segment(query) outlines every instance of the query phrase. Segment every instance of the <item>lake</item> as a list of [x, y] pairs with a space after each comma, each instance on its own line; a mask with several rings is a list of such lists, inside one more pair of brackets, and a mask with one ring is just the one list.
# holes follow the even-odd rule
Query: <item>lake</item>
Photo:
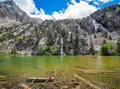
[[[96, 84], [102, 88], [102, 87], [107, 87], [104, 89], [119, 89], [120, 87], [120, 56], [100, 56], [96, 57], [92, 56], [0, 56], [0, 74], [2, 74], [10, 76], [20, 76], [18, 77], [26, 76], [24, 77], [33, 76], [52, 76], [56, 73], [61, 80], [64, 79], [63, 77], [59, 75], [61, 71], [63, 74], [63, 76], [68, 76], [66, 77], [74, 78], [73, 74], [74, 75], [76, 73], [88, 80], [93, 82], [94, 83], [98, 83]], [[79, 73], [81, 72], [75, 69], [79, 69], [96, 70], [113, 71], [116, 73], [114, 74], [87, 74]], [[104, 85], [105, 83], [105, 86]], [[109, 88], [110, 87], [112, 88]]]

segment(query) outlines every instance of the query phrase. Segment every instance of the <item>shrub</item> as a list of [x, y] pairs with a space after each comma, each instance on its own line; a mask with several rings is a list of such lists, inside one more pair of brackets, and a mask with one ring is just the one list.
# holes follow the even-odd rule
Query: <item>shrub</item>
[[106, 43], [102, 45], [101, 49], [100, 53], [101, 51], [101, 55], [108, 56], [112, 55], [116, 55], [116, 53], [115, 48], [116, 48], [114, 44], [110, 43]]
[[60, 46], [58, 45], [53, 45], [55, 46], [51, 46], [50, 49], [50, 53], [53, 55], [58, 55], [60, 50]]
[[48, 48], [46, 45], [41, 45], [43, 46], [40, 46], [38, 51], [38, 55], [44, 55], [46, 51]]
[[118, 13], [120, 10], [119, 6], [117, 9]]
[[3, 33], [0, 37], [0, 42], [1, 42], [8, 39], [9, 37], [8, 38], [8, 33], [6, 32], [7, 33]]
[[108, 38], [108, 33], [104, 31], [103, 33], [103, 37]]

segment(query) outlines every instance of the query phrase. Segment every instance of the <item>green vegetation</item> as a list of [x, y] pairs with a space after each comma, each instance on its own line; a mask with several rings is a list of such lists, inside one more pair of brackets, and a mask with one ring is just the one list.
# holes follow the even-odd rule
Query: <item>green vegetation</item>
[[112, 40], [112, 36], [110, 34], [108, 38], [110, 39], [108, 40]]
[[103, 32], [103, 37], [108, 38], [108, 33], [104, 31]]
[[2, 42], [8, 39], [14, 38], [14, 35], [10, 32], [4, 32], [0, 37], [0, 42]]
[[108, 56], [113, 55], [114, 57], [117, 53], [116, 50], [116, 46], [114, 44], [110, 43], [107, 43], [103, 44], [100, 50], [101, 55]]
[[8, 39], [8, 33], [3, 33], [0, 37], [0, 42], [2, 42], [7, 39]]
[[40, 46], [38, 51], [38, 55], [58, 55], [60, 51], [60, 46], [59, 45], [55, 45], [48, 47], [47, 45], [43, 45], [41, 46]]
[[51, 46], [50, 49], [50, 53], [53, 55], [58, 55], [59, 54], [60, 46], [58, 45], [53, 45], [55, 46]]
[[120, 54], [120, 38], [118, 38], [118, 40], [116, 44], [108, 43], [105, 42], [107, 41], [103, 40], [103, 44], [100, 50], [100, 52], [97, 52], [101, 54], [99, 55], [110, 56], [119, 56]]
[[112, 36], [107, 32], [103, 31], [98, 33], [97, 33], [93, 35], [95, 39], [96, 38], [103, 37], [108, 39], [111, 40], [112, 40]]
[[117, 9], [118, 13], [120, 10], [119, 6]]
[[39, 47], [38, 55], [42, 55], [46, 54], [46, 50], [48, 49], [47, 45], [43, 45]]

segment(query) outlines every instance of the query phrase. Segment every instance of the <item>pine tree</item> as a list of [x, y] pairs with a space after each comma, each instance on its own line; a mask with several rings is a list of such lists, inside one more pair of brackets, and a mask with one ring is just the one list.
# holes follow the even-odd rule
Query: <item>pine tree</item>
[[75, 50], [75, 54], [79, 53], [78, 52], [79, 44], [79, 38], [80, 37], [76, 36], [75, 41], [75, 45], [74, 46]]
[[90, 40], [90, 49], [89, 50], [90, 54], [94, 55], [95, 53], [94, 45], [91, 37]]
[[102, 45], [107, 43], [105, 39], [103, 39]]
[[112, 40], [112, 36], [110, 34], [109, 36], [109, 40]]
[[103, 32], [103, 37], [108, 38], [108, 33], [104, 31]]

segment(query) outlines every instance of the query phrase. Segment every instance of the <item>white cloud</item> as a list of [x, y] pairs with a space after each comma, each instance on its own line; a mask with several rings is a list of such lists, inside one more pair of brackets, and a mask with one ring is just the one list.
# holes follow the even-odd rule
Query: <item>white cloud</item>
[[95, 5], [99, 5], [99, 2], [94, 1], [93, 4]]
[[112, 1], [114, 0], [83, 0], [87, 2], [92, 2], [97, 5], [100, 4], [104, 4]]
[[77, 2], [75, 0], [71, 0], [71, 3], [74, 4]]
[[[66, 4], [68, 5], [66, 9], [65, 10], [57, 11], [53, 12], [52, 15], [50, 15], [46, 14], [44, 10], [42, 8], [39, 10], [37, 9], [33, 0], [14, 0], [17, 5], [30, 16], [33, 17], [39, 18], [44, 20], [49, 19], [57, 19], [55, 20], [64, 19], [72, 18], [74, 19], [86, 17], [90, 15], [92, 13], [98, 9], [98, 8], [95, 7], [97, 6], [93, 6], [96, 5], [99, 5], [99, 3], [106, 3], [110, 1], [113, 1], [111, 0], [81, 0], [78, 2], [75, 1], [77, 0], [72, 0]], [[91, 5], [90, 6], [89, 2], [95, 2], [94, 4], [94, 5]], [[0, 1], [4, 1], [2, 0], [0, 0]]]
[[35, 14], [39, 14], [39, 11], [36, 7], [34, 2], [32, 1], [34, 0], [14, 0], [17, 5], [24, 11], [29, 15], [30, 15], [30, 13], [34, 12]]
[[[46, 15], [43, 9], [38, 10], [35, 5], [34, 1], [32, 0], [14, 0], [17, 5], [31, 17], [38, 18], [40, 18], [44, 20], [47, 19], [53, 19], [52, 16], [48, 15]], [[1, 1], [6, 1], [4, 0], [0, 0]], [[33, 13], [35, 14], [32, 14]]]
[[94, 1], [95, 0], [84, 0], [88, 2]]
[[59, 12], [55, 12], [51, 15], [57, 20], [62, 19], [73, 18], [74, 19], [86, 17], [90, 15], [92, 13], [98, 9], [92, 5], [90, 5], [86, 2], [85, 1], [81, 1], [78, 3], [74, 0], [70, 1], [73, 3], [70, 4], [69, 2], [67, 9], [64, 11]]
[[107, 3], [114, 0], [98, 0], [99, 2], [103, 3]]
[[[16, 4], [30, 16], [33, 17], [39, 18], [44, 20], [49, 19], [54, 19], [58, 20], [60, 19], [75, 18], [73, 19], [81, 18], [85, 17], [89, 15], [98, 9], [94, 6], [92, 5], [90, 5], [86, 2], [84, 1], [80, 1], [78, 4], [75, 0], [71, 0], [71, 3], [66, 4], [68, 5], [67, 9], [63, 11], [64, 10], [62, 10], [58, 12], [54, 11], [52, 15], [48, 15], [44, 13], [46, 12], [41, 8], [40, 10], [37, 9], [33, 0], [14, 0]], [[35, 14], [30, 14], [33, 13]]]
[[42, 9], [41, 8], [38, 14], [30, 14], [30, 17], [36, 18], [40, 18], [40, 19], [44, 20], [48, 19], [47, 20], [53, 19], [53, 17], [49, 15], [45, 14], [44, 10]]

